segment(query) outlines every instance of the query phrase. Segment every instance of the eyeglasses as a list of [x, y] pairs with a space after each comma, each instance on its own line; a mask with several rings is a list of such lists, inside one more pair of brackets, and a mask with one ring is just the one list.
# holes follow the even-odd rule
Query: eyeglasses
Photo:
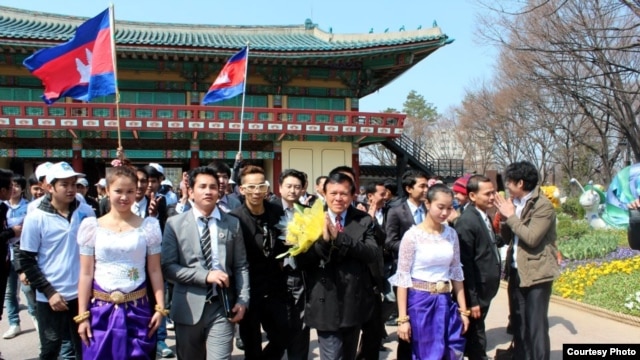
[[253, 193], [259, 192], [260, 193], [267, 192], [269, 186], [265, 183], [261, 183], [263, 184], [252, 184], [242, 185], [243, 189], [248, 192]]

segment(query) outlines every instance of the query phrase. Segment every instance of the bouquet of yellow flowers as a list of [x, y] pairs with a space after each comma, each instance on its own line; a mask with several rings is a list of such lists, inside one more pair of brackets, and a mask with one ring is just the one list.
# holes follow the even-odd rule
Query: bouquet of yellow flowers
[[316, 201], [311, 208], [304, 208], [301, 206], [295, 206], [294, 216], [291, 220], [284, 219], [280, 222], [280, 226], [283, 230], [283, 237], [286, 245], [291, 246], [288, 251], [277, 256], [277, 258], [282, 258], [288, 255], [295, 256], [308, 250], [313, 244], [317, 240], [322, 236], [323, 229], [325, 222], [324, 204], [320, 201]]

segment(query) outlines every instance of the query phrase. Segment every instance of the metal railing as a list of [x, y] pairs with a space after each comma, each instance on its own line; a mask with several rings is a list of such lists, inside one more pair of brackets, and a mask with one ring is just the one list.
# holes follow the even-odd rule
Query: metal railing
[[436, 159], [426, 151], [424, 147], [417, 143], [407, 135], [403, 134], [400, 137], [389, 139], [383, 143], [398, 156], [406, 156], [407, 162], [411, 167], [419, 169], [429, 175], [436, 175], [445, 177], [445, 178], [462, 176], [464, 169], [464, 161], [460, 159]]

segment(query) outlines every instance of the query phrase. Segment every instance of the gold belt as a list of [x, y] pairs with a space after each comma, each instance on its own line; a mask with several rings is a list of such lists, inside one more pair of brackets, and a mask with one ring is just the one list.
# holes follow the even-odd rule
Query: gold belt
[[451, 292], [451, 287], [449, 281], [428, 282], [412, 280], [412, 288], [416, 290], [425, 291], [431, 293], [447, 293]]
[[114, 291], [110, 293], [100, 292], [102, 291], [93, 290], [93, 297], [98, 300], [109, 302], [115, 304], [119, 304], [132, 301], [137, 300], [143, 297], [148, 293], [146, 287], [136, 291], [125, 294], [119, 291]]

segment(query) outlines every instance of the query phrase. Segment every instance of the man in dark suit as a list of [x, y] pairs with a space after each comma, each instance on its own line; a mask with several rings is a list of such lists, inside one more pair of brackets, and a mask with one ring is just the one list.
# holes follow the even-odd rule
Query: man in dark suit
[[471, 203], [456, 221], [455, 228], [459, 236], [460, 250], [460, 256], [464, 272], [464, 287], [467, 304], [471, 311], [469, 328], [465, 335], [467, 339], [465, 351], [465, 355], [471, 360], [478, 360], [487, 359], [486, 348], [485, 320], [491, 301], [496, 294], [499, 288], [501, 268], [501, 263], [497, 245], [497, 237], [493, 230], [490, 219], [487, 214], [487, 210], [494, 207], [495, 189], [490, 179], [481, 175], [474, 175], [469, 178], [466, 187], [466, 191]]
[[[324, 184], [326, 180], [328, 177], [324, 175], [323, 175], [316, 177], [315, 184], [315, 198], [314, 202], [317, 200], [321, 201], [325, 204], [324, 191], [323, 193]], [[309, 206], [313, 206], [313, 203], [310, 203]]]
[[150, 180], [152, 177], [156, 184], [161, 181], [162, 175], [154, 168], [150, 166], [145, 166], [145, 167], [137, 169], [136, 173], [138, 178], [138, 188], [136, 194], [136, 202], [132, 207], [132, 211], [141, 217], [145, 218], [149, 216], [156, 217], [160, 224], [162, 230], [163, 230], [167, 219], [166, 200], [162, 195], [157, 195], [152, 188], [149, 187]]
[[299, 200], [303, 192], [304, 186], [305, 176], [303, 172], [293, 169], [285, 169], [280, 175], [278, 180], [279, 186], [280, 197], [275, 197], [272, 202], [283, 208], [287, 219], [292, 219], [294, 212], [294, 204], [302, 205]]
[[304, 205], [311, 207], [318, 197], [316, 195], [308, 193], [307, 190], [309, 184], [308, 181], [308, 175], [304, 172], [300, 172], [304, 177], [304, 182], [302, 186], [302, 189], [301, 194], [299, 198], [299, 202]]
[[[384, 293], [388, 284], [384, 272], [383, 250], [386, 237], [384, 230], [384, 223], [388, 209], [385, 204], [386, 189], [383, 182], [370, 182], [365, 187], [365, 193], [367, 197], [367, 211], [372, 220], [372, 224], [374, 229], [374, 237], [378, 246], [379, 255], [375, 262], [369, 264], [369, 268], [374, 281], [374, 301], [371, 318], [363, 324], [359, 350], [356, 359], [378, 360], [382, 339], [386, 334], [384, 322], [389, 316], [395, 305], [394, 303], [385, 303], [387, 311], [383, 314], [383, 305], [381, 297]], [[388, 290], [391, 291], [390, 286]]]
[[385, 200], [387, 208], [392, 208], [397, 206], [401, 204], [403, 199], [402, 197], [398, 195], [398, 186], [395, 179], [387, 179], [384, 181], [384, 185], [387, 191]]
[[[249, 302], [249, 275], [245, 249], [242, 233], [238, 219], [227, 215], [216, 207], [218, 196], [218, 183], [216, 174], [211, 168], [200, 167], [190, 171], [189, 184], [190, 196], [193, 200], [193, 210], [171, 217], [168, 221], [163, 237], [162, 252], [162, 267], [165, 278], [174, 282], [171, 317], [175, 323], [175, 328], [178, 358], [187, 359], [229, 359], [232, 351], [233, 325], [243, 318]], [[226, 314], [224, 301], [227, 294], [232, 314]]]
[[[291, 340], [287, 349], [287, 358], [291, 360], [308, 359], [310, 339], [310, 331], [309, 327], [304, 325], [303, 320], [305, 299], [304, 284], [301, 271], [297, 267], [293, 258], [287, 257], [284, 261], [284, 268], [287, 278], [287, 307], [289, 322], [289, 335]], [[279, 175], [279, 190], [281, 197], [277, 197], [271, 202], [283, 208], [284, 214], [289, 222], [295, 213], [294, 206], [308, 207], [300, 202], [301, 196], [305, 188], [304, 184], [307, 178], [303, 172], [293, 169], [286, 169]]]
[[[385, 252], [391, 256], [393, 260], [390, 270], [390, 274], [395, 274], [397, 266], [397, 262], [400, 243], [404, 234], [409, 228], [422, 222], [426, 214], [426, 209], [424, 203], [426, 199], [426, 194], [428, 190], [426, 174], [413, 170], [409, 170], [403, 175], [402, 182], [403, 188], [407, 196], [406, 200], [389, 210], [386, 221], [386, 231]], [[401, 340], [399, 340], [397, 356], [398, 360], [405, 360], [411, 358], [411, 347], [409, 343]]]
[[405, 201], [399, 205], [390, 209], [387, 215], [386, 231], [387, 235], [385, 245], [385, 249], [393, 254], [396, 261], [397, 258], [401, 240], [404, 234], [411, 226], [416, 225], [423, 220], [426, 215], [426, 209], [424, 203], [426, 199], [426, 194], [428, 190], [427, 181], [427, 176], [423, 173], [413, 170], [409, 170], [403, 175], [402, 184], [407, 196]]
[[322, 237], [316, 241], [308, 251], [295, 257], [298, 266], [303, 270], [307, 287], [307, 297], [304, 320], [308, 326], [317, 330], [320, 355], [320, 359], [355, 359], [359, 334], [362, 324], [370, 318], [374, 295], [373, 288], [373, 281], [369, 268], [369, 263], [375, 263], [380, 251], [375, 241], [371, 216], [350, 206], [355, 194], [355, 185], [351, 177], [338, 172], [329, 176], [324, 186], [327, 208]]
[[221, 161], [214, 161], [207, 166], [210, 167], [215, 171], [218, 177], [218, 181], [220, 185], [219, 190], [220, 196], [219, 194], [218, 207], [226, 213], [228, 213], [242, 205], [242, 204], [236, 195], [228, 194], [226, 193], [229, 182], [231, 178], [231, 170], [227, 164]]
[[[241, 226], [249, 267], [250, 292], [251, 300], [248, 313], [240, 324], [240, 333], [244, 346], [246, 360], [263, 359], [281, 359], [290, 341], [288, 332], [287, 311], [287, 278], [283, 268], [283, 261], [275, 257], [288, 251], [280, 238], [280, 232], [276, 227], [283, 215], [282, 207], [268, 202], [264, 199], [269, 187], [265, 182], [264, 170], [258, 166], [248, 165], [240, 171], [240, 190], [245, 199], [244, 205], [233, 210], [230, 214], [238, 218]], [[267, 333], [268, 343], [263, 350], [261, 327]]]
[[94, 212], [98, 218], [100, 216], [99, 209], [99, 204], [97, 200], [92, 197], [88, 195], [88, 190], [89, 184], [87, 178], [78, 178], [76, 184], [77, 194], [82, 195], [86, 202], [94, 211]]

